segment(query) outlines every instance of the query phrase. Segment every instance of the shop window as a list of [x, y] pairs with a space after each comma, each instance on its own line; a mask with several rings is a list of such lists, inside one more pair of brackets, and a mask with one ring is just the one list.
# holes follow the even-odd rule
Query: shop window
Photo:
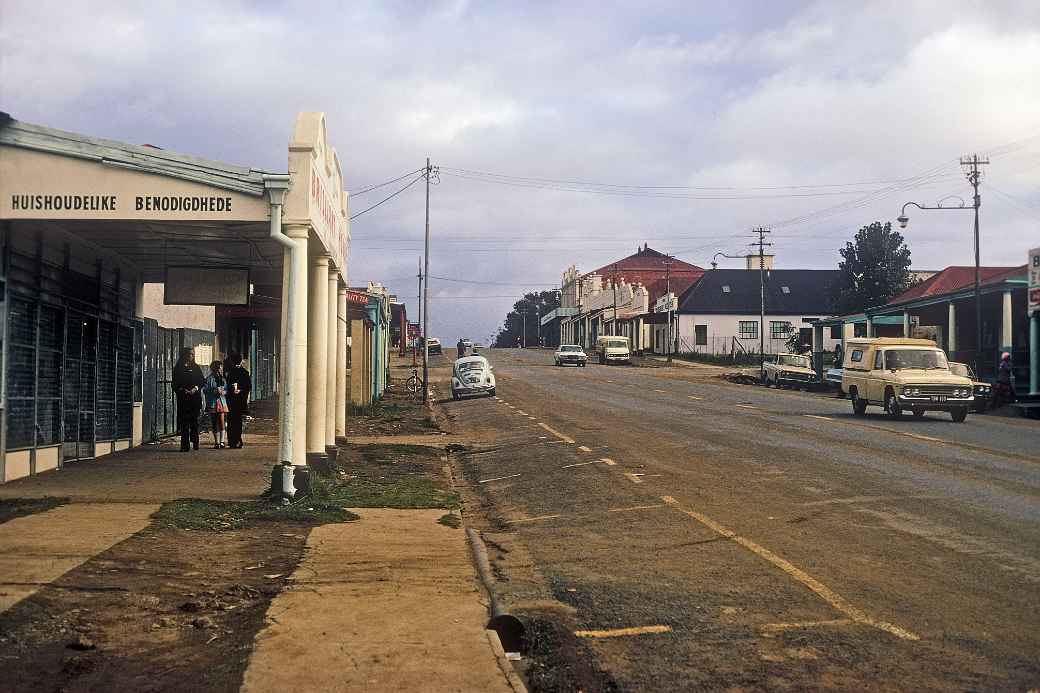
[[127, 325], [121, 325], [117, 327], [116, 362], [116, 391], [115, 438], [120, 439], [126, 439], [132, 436], [132, 412], [134, 392], [134, 384], [137, 379], [137, 366], [133, 350], [133, 328]]
[[792, 328], [791, 323], [786, 321], [770, 321], [770, 335], [772, 339], [785, 339], [790, 336]]
[[695, 346], [707, 346], [707, 325], [695, 325]]
[[116, 420], [116, 332], [115, 325], [108, 321], [100, 321], [98, 329], [97, 350], [97, 361], [95, 407], [94, 411], [96, 440], [101, 441], [113, 440], [115, 436]]
[[739, 321], [739, 335], [741, 339], [754, 339], [758, 338], [758, 321]]

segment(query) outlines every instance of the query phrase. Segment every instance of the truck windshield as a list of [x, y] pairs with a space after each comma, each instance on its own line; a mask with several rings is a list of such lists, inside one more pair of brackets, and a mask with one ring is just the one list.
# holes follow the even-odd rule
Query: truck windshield
[[606, 340], [605, 347], [610, 348], [628, 348], [628, 343], [627, 339], [612, 339], [610, 340]]
[[780, 365], [805, 368], [810, 368], [811, 365], [807, 357], [791, 355], [780, 355]]
[[885, 355], [886, 368], [891, 370], [908, 369], [938, 369], [949, 370], [949, 365], [944, 352], [938, 350], [920, 349], [911, 349], [901, 350], [886, 350]]

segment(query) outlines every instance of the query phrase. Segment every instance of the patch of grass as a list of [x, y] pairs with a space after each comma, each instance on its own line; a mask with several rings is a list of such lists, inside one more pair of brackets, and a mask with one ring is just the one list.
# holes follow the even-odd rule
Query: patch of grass
[[362, 445], [356, 447], [362, 454], [366, 461], [374, 462], [390, 458], [394, 456], [429, 456], [434, 449], [427, 446], [420, 445], [402, 444], [386, 444]]
[[447, 513], [438, 519], [438, 524], [440, 524], [455, 529], [461, 528], [461, 518], [457, 515], [453, 513]]
[[417, 423], [421, 427], [433, 430], [439, 430], [440, 428], [437, 422], [433, 418], [428, 416]]
[[220, 531], [238, 529], [256, 522], [275, 521], [295, 522], [312, 525], [352, 521], [358, 519], [357, 515], [325, 499], [306, 497], [284, 506], [268, 498], [241, 502], [198, 499], [180, 499], [165, 503], [152, 517], [157, 525], [182, 529]]
[[68, 503], [70, 498], [64, 497], [45, 497], [41, 498], [9, 499], [0, 500], [0, 524], [13, 519], [47, 511]]
[[337, 507], [415, 509], [428, 509], [437, 508], [454, 509], [460, 507], [460, 499], [457, 494], [443, 489], [430, 479], [418, 476], [408, 476], [399, 478], [375, 479], [355, 477], [343, 482], [325, 478], [313, 479], [311, 497], [316, 502], [324, 502]]
[[595, 690], [612, 693], [620, 690], [616, 682], [595, 665], [595, 657], [588, 646], [580, 642], [560, 624], [546, 618], [520, 616], [524, 624], [524, 640], [527, 663], [524, 673], [528, 689], [533, 693], [557, 693], [561, 691]]
[[417, 405], [411, 404], [401, 404], [378, 401], [368, 405], [360, 406], [352, 404], [348, 404], [348, 413], [350, 416], [394, 419], [399, 419], [406, 413], [415, 409]]

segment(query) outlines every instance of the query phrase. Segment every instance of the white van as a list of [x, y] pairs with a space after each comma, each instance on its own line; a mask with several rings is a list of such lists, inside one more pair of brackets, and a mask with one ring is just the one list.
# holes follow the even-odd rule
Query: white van
[[604, 364], [610, 362], [631, 363], [631, 353], [629, 337], [604, 335], [597, 338], [595, 348], [600, 364]]

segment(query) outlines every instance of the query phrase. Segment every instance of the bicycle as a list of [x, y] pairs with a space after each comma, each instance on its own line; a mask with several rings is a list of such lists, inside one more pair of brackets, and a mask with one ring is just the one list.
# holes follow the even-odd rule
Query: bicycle
[[412, 375], [406, 380], [406, 386], [409, 391], [414, 394], [420, 392], [423, 386], [423, 380], [419, 376], [417, 367], [413, 367]]

